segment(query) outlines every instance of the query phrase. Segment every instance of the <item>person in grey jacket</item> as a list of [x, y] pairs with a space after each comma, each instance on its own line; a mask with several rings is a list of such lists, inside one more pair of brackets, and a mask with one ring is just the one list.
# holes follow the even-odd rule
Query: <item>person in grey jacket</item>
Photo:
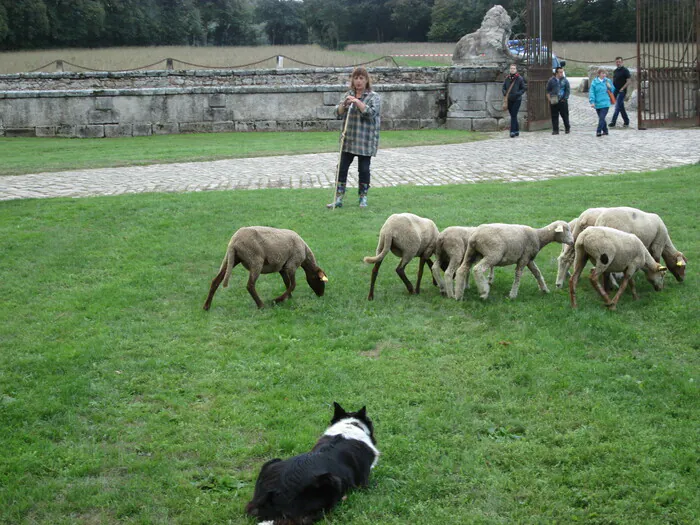
[[553, 135], [559, 135], [559, 118], [560, 114], [564, 123], [565, 133], [570, 133], [570, 127], [568, 101], [570, 94], [570, 85], [568, 80], [564, 75], [564, 71], [562, 67], [557, 67], [554, 74], [547, 84], [546, 89], [546, 94], [550, 107], [552, 123]]

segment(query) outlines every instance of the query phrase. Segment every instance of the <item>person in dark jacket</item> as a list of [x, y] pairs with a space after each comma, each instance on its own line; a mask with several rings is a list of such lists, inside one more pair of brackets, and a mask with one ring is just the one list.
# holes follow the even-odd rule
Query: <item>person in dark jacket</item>
[[622, 116], [624, 127], [628, 127], [630, 122], [624, 104], [627, 93], [628, 86], [631, 81], [631, 74], [628, 68], [624, 67], [622, 57], [616, 57], [616, 68], [613, 73], [613, 79], [614, 93], [616, 97], [615, 107], [609, 127], [615, 127], [618, 115]]
[[546, 89], [546, 95], [550, 108], [552, 123], [553, 135], [559, 135], [559, 118], [560, 114], [564, 123], [565, 133], [570, 133], [569, 111], [568, 106], [568, 99], [570, 95], [570, 85], [565, 75], [562, 67], [557, 67], [554, 74], [547, 84]]
[[[526, 91], [526, 85], [524, 80], [517, 72], [517, 64], [510, 64], [510, 73], [506, 78], [503, 84], [502, 91], [504, 97], [508, 92], [508, 110], [511, 118], [510, 129], [510, 137], [513, 138], [519, 136], [518, 114], [522, 100], [522, 96]], [[508, 91], [510, 87], [510, 93]]]

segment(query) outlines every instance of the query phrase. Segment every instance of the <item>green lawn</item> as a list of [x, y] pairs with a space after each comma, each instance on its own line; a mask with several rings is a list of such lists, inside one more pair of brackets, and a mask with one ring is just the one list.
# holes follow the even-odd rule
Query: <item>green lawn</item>
[[[26, 138], [0, 138], [0, 176], [69, 170], [163, 163], [216, 160], [220, 159], [327, 152], [336, 152], [339, 148], [339, 132], [277, 132], [273, 133], [223, 133], [168, 135], [106, 139]], [[383, 131], [381, 135], [381, 148], [458, 143], [480, 140], [489, 136], [482, 133], [440, 129], [429, 130]]]
[[[367, 404], [382, 455], [367, 490], [355, 492], [326, 519], [333, 524], [589, 523], [604, 524], [698, 523], [700, 509], [698, 446], [699, 359], [697, 262], [700, 258], [700, 230], [696, 224], [700, 165], [649, 173], [561, 179], [545, 182], [372, 189], [369, 209], [326, 210], [327, 190], [272, 190], [12, 201], [0, 202], [0, 295], [0, 523], [223, 523], [252, 524], [242, 513], [262, 462], [307, 451], [326, 427], [335, 400], [351, 411]], [[686, 282], [670, 279], [658, 294], [638, 275], [639, 302], [626, 293], [615, 312], [608, 312], [585, 278], [580, 281], [578, 311], [571, 311], [565, 291], [553, 289], [559, 245], [547, 245], [536, 260], [553, 292], [543, 296], [526, 270], [517, 300], [507, 300], [514, 268], [498, 269], [490, 298], [482, 302], [472, 287], [462, 303], [443, 298], [426, 278], [419, 296], [408, 296], [394, 269], [398, 261], [390, 255], [380, 270], [374, 302], [366, 301], [371, 268], [361, 258], [374, 253], [379, 229], [390, 213], [409, 211], [434, 219], [439, 228], [499, 221], [543, 226], [556, 219], [570, 220], [587, 207], [622, 204], [657, 212], [664, 218], [675, 243], [690, 259]], [[301, 274], [292, 300], [258, 311], [245, 289], [246, 270], [235, 267], [229, 288], [219, 289], [209, 313], [201, 308], [232, 233], [239, 227], [259, 224], [295, 229], [308, 242], [330, 279], [324, 298], [315, 297]], [[258, 292], [267, 303], [283, 289], [278, 274], [260, 277]], [[416, 262], [407, 271], [415, 279]]]

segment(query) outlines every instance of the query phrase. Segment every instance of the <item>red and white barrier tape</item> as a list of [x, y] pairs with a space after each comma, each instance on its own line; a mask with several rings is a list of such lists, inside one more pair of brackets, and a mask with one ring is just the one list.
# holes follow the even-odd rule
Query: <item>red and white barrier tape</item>
[[396, 57], [451, 57], [454, 55], [450, 54], [395, 54], [389, 56]]

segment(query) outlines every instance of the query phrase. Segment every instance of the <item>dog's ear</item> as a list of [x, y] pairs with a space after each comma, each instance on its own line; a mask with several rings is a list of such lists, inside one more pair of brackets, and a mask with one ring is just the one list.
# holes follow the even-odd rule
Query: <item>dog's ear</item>
[[343, 418], [347, 415], [346, 411], [336, 402], [334, 402], [334, 411], [333, 420], [335, 421], [339, 420]]
[[357, 413], [360, 418], [362, 419], [366, 419], [367, 415], [366, 414], [366, 406], [363, 406]]

